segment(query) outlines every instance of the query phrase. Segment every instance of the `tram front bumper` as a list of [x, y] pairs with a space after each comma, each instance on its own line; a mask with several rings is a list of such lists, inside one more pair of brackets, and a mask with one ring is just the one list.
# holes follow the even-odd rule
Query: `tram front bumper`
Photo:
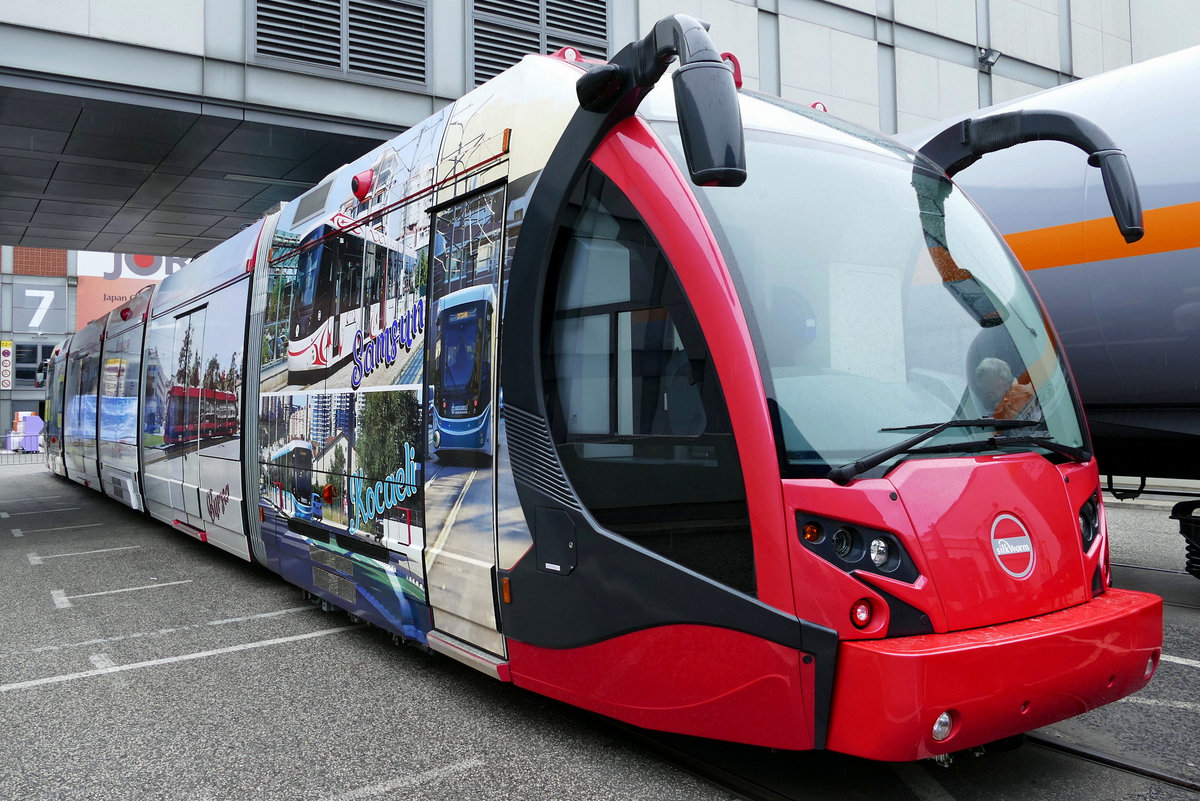
[[[879, 640], [843, 641], [840, 645], [827, 748], [875, 760], [908, 761], [975, 747], [1047, 725], [1117, 700], [1143, 688], [1157, 667], [1162, 645], [1162, 600], [1144, 593], [1112, 589], [1084, 604], [1035, 618], [966, 631]], [[949, 735], [939, 741], [933, 738], [934, 723], [943, 712], [949, 712], [952, 724]]]

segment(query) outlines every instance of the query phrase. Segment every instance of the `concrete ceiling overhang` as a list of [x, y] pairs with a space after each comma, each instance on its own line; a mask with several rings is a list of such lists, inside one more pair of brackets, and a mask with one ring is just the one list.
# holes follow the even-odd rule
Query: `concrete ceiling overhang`
[[260, 217], [277, 203], [295, 198], [328, 174], [398, 132], [329, 120], [313, 120], [263, 111], [139, 94], [122, 90], [28, 81], [0, 75], [0, 244], [22, 246], [192, 257], [206, 251]]

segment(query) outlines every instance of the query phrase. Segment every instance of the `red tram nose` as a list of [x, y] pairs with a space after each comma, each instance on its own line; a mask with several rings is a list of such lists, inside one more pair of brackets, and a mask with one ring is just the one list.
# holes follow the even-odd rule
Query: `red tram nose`
[[[900, 466], [890, 477], [912, 522], [913, 536], [927, 564], [928, 576], [937, 589], [947, 631], [963, 630], [1024, 619], [1085, 602], [1091, 597], [1091, 570], [1086, 569], [1075, 512], [1091, 494], [1097, 484], [1081, 475], [1069, 482], [1066, 468], [1033, 454], [971, 460], [914, 460]], [[936, 506], [906, 499], [940, 497]], [[953, 488], [955, 496], [946, 501], [947, 488]]]
[[[909, 460], [881, 479], [865, 479], [843, 488], [815, 482], [785, 482], [785, 496], [796, 511], [796, 541], [806, 558], [793, 563], [812, 577], [823, 575], [827, 592], [797, 595], [797, 606], [815, 605], [841, 636], [827, 747], [874, 759], [910, 761], [991, 742], [1069, 717], [1118, 699], [1144, 686], [1153, 674], [1161, 651], [1161, 600], [1152, 595], [1111, 589], [1095, 580], [1107, 571], [1107, 541], [1097, 489], [1099, 478], [1093, 462], [1056, 464], [1033, 453], [962, 459]], [[912, 687], [914, 692], [890, 692], [896, 686]]]

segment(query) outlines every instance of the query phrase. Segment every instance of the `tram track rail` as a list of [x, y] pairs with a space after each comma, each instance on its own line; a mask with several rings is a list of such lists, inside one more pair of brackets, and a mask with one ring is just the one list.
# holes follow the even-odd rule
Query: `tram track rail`
[[1053, 739], [1036, 733], [1029, 733], [1026, 738], [1027, 744], [1066, 755], [1081, 760], [1129, 773], [1164, 784], [1200, 793], [1200, 781], [1176, 774], [1133, 760], [1076, 743], [1071, 743]]
[[[673, 744], [665, 736], [614, 723], [611, 731], [632, 746], [749, 801], [789, 801], [826, 797], [830, 787], [779, 788], [775, 782], [758, 780], [751, 775], [756, 772], [747, 766], [739, 770], [740, 759], [734, 757], [727, 761], [715, 760], [687, 747]], [[1025, 748], [1040, 748], [1078, 761], [1129, 774], [1160, 784], [1200, 793], [1200, 781], [1144, 763], [1082, 744], [1060, 740], [1039, 733], [1028, 733], [1022, 738]], [[859, 763], [879, 767], [880, 771], [892, 773], [897, 781], [895, 788], [897, 793], [913, 792], [911, 773], [905, 773], [904, 767], [916, 768], [933, 762], [927, 759], [924, 763]], [[840, 755], [822, 752], [828, 759], [844, 759]], [[935, 779], [940, 769], [931, 769], [930, 777]], [[918, 798], [926, 798], [925, 794], [917, 792]], [[971, 752], [954, 755], [961, 758]], [[1011, 750], [1013, 745], [1001, 750]]]
[[664, 761], [699, 778], [703, 779], [748, 801], [798, 801], [794, 794], [782, 792], [747, 776], [745, 771], [740, 771], [725, 767], [693, 751], [670, 743], [660, 735], [620, 723], [610, 723], [612, 732], [639, 750]]
[[[1125, 571], [1133, 571], [1141, 575], [1185, 582], [1182, 586], [1191, 587], [1193, 582], [1200, 582], [1186, 571], [1125, 563], [1113, 562], [1111, 567]], [[1142, 589], [1159, 594], [1163, 599], [1164, 606], [1194, 611], [1200, 611], [1200, 603], [1194, 603], [1172, 599], [1170, 595], [1170, 587], [1158, 587], [1147, 585], [1133, 588]]]

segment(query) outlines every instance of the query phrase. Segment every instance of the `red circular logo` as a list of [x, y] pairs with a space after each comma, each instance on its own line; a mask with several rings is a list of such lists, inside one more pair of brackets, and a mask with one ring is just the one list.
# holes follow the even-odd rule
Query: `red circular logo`
[[1024, 579], [1031, 574], [1035, 561], [1032, 538], [1022, 522], [1013, 515], [1005, 513], [997, 516], [993, 522], [991, 530], [991, 543], [994, 554], [1001, 568], [1013, 578]]

